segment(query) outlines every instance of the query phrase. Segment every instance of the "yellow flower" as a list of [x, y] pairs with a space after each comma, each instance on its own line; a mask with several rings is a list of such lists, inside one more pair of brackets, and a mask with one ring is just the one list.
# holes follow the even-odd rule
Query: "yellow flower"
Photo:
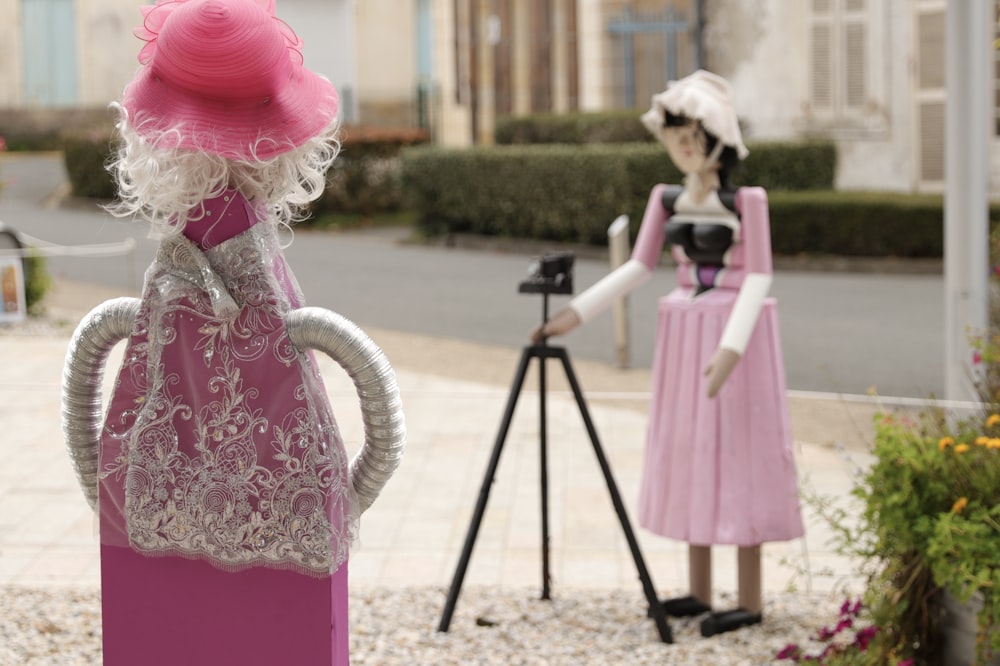
[[955, 446], [955, 454], [961, 454], [966, 452], [970, 449], [969, 444], [961, 443]]
[[986, 422], [987, 427], [992, 427], [1000, 423], [1000, 414], [993, 413], [989, 416]]
[[979, 446], [988, 446], [990, 438], [984, 436], [980, 436], [975, 439], [975, 444]]
[[987, 444], [987, 448], [994, 449], [1000, 449], [1000, 438], [990, 438]]
[[944, 451], [944, 449], [954, 444], [953, 437], [947, 436], [940, 439], [938, 443], [938, 447], [940, 451]]
[[963, 509], [967, 506], [969, 500], [965, 497], [960, 497], [953, 505], [951, 512], [956, 514], [961, 513]]

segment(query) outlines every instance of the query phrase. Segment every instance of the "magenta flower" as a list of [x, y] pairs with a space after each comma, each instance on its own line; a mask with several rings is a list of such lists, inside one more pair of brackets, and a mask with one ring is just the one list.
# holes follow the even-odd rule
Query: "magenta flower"
[[787, 644], [776, 656], [777, 659], [791, 659], [798, 661], [801, 654], [801, 650], [798, 645], [792, 644]]

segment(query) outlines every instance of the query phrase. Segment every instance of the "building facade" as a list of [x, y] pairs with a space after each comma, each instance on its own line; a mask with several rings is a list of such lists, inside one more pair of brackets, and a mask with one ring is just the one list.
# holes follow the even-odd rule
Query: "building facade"
[[[704, 66], [732, 81], [747, 140], [793, 140], [812, 137], [832, 138], [839, 146], [838, 188], [940, 192], [944, 183], [944, 0], [529, 0], [278, 0], [278, 14], [304, 38], [306, 66], [327, 76], [342, 93], [345, 122], [390, 126], [425, 126], [439, 145], [490, 144], [496, 119], [508, 114], [635, 109], [638, 115], [667, 82]], [[0, 121], [11, 110], [43, 118], [55, 109], [104, 107], [118, 95], [137, 67], [138, 44], [132, 33], [143, 0], [8, 0], [0, 4]], [[991, 150], [991, 191], [1000, 195], [1000, 151]], [[998, 98], [1000, 63], [992, 52], [988, 86]], [[993, 148], [1000, 142], [1000, 99], [988, 140]]]

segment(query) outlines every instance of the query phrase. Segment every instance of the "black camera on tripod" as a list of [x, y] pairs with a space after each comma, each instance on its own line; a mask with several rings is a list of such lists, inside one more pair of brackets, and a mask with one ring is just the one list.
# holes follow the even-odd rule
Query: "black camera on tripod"
[[529, 266], [528, 277], [519, 284], [519, 293], [566, 294], [573, 294], [573, 282], [572, 275], [574, 256], [571, 252], [554, 252], [545, 254], [536, 260]]

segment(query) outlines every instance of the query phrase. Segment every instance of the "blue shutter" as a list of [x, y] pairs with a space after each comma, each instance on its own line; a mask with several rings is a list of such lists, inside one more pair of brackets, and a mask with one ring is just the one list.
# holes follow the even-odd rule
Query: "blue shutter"
[[47, 107], [76, 105], [77, 101], [77, 68], [74, 0], [22, 0], [22, 24], [24, 75], [24, 94], [26, 105]]

